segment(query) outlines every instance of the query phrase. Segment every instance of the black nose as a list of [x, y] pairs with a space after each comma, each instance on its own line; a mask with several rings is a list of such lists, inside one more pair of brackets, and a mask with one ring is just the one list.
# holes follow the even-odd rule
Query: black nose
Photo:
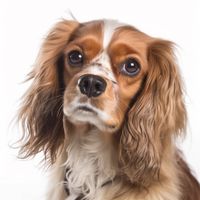
[[86, 95], [90, 98], [91, 97], [96, 97], [100, 95], [105, 91], [106, 87], [106, 81], [102, 78], [96, 75], [85, 75], [80, 78], [79, 87], [82, 94]]

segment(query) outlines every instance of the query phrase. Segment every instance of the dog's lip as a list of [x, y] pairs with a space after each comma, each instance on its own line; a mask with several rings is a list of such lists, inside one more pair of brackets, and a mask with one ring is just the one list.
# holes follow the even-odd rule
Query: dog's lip
[[79, 106], [75, 109], [78, 110], [85, 111], [90, 113], [97, 114], [96, 111], [95, 111], [91, 108], [87, 106], [83, 105], [85, 106]]

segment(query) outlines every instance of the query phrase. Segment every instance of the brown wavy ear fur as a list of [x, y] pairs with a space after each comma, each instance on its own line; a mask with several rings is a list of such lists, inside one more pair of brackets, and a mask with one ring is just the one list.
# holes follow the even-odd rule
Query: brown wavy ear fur
[[185, 127], [186, 113], [182, 95], [181, 81], [173, 50], [173, 45], [171, 42], [157, 39], [157, 40], [150, 44], [147, 52], [148, 66], [149, 68], [144, 85], [140, 94], [133, 106], [128, 110], [126, 122], [122, 130], [122, 134], [120, 140], [120, 164], [122, 170], [131, 182], [145, 185], [149, 183], [149, 181], [159, 178], [159, 172], [163, 153], [170, 145], [172, 135], [176, 135], [183, 131]]
[[35, 67], [29, 76], [29, 80], [33, 79], [32, 84], [25, 95], [24, 94], [22, 105], [19, 114], [18, 118], [21, 123], [24, 133], [22, 139], [24, 143], [20, 153], [25, 157], [31, 156], [36, 154], [41, 151], [44, 151], [46, 158], [54, 162], [56, 157], [57, 152], [62, 145], [64, 140], [64, 134], [62, 120], [63, 116], [62, 107], [63, 95], [62, 95], [64, 87], [62, 80], [63, 66], [61, 57], [62, 51], [66, 46], [69, 39], [73, 31], [78, 27], [78, 23], [74, 21], [69, 21], [65, 20], [56, 24], [47, 36], [41, 48], [39, 55], [38, 60]]

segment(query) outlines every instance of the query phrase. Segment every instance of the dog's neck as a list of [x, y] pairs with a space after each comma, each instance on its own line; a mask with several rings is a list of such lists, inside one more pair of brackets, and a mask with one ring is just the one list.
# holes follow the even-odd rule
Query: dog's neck
[[108, 182], [113, 180], [116, 175], [116, 160], [113, 154], [113, 148], [111, 140], [112, 139], [112, 135], [108, 133], [103, 133], [96, 129], [89, 126], [78, 126], [73, 129], [73, 133], [70, 134], [71, 138], [69, 144], [67, 148], [67, 153], [66, 170], [67, 168], [66, 177], [68, 190], [70, 195], [77, 197], [83, 195], [89, 199], [93, 199], [98, 191], [102, 186]]

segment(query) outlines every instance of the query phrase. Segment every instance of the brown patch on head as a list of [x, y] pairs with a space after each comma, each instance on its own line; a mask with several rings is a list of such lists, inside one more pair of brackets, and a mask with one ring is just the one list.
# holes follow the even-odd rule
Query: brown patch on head
[[[98, 55], [102, 48], [103, 33], [102, 30], [102, 22], [100, 21], [94, 21], [92, 22], [84, 23], [80, 25], [78, 29], [73, 33], [68, 44], [64, 50], [65, 70], [66, 68], [65, 74], [66, 72], [66, 85], [69, 81], [69, 77], [73, 78], [75, 74], [80, 72], [83, 68], [89, 64], [93, 58], [94, 58]], [[82, 53], [83, 55], [84, 62], [82, 67], [73, 67], [69, 65], [68, 60], [68, 54], [72, 51], [73, 51], [76, 50]]]
[[100, 21], [94, 21], [92, 22], [80, 24], [82, 25], [75, 31], [70, 39], [69, 43], [65, 51], [65, 52], [69, 52], [69, 50], [73, 49], [73, 46], [78, 46], [84, 53], [85, 58], [85, 62], [87, 63], [90, 61], [101, 51], [102, 47], [103, 34], [102, 29], [102, 22]]

